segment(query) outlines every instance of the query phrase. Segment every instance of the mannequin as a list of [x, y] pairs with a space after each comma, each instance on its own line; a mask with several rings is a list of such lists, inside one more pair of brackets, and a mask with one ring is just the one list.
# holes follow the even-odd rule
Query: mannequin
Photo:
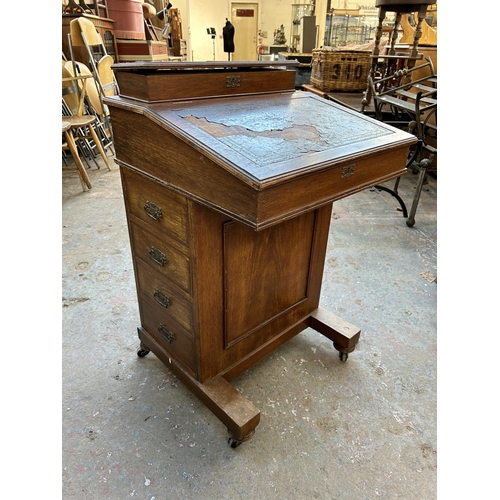
[[228, 52], [228, 60], [230, 60], [230, 53], [234, 52], [235, 49], [234, 44], [234, 34], [235, 30], [234, 27], [226, 17], [226, 22], [223, 28], [223, 38], [224, 52]]

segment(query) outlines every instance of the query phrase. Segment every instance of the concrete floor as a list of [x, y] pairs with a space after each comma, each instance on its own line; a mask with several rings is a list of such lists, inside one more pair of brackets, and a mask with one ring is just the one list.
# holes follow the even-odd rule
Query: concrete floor
[[[63, 241], [62, 366], [62, 499], [113, 500], [132, 498], [147, 500], [206, 499], [281, 499], [369, 500], [377, 498], [415, 500], [431, 500], [437, 496], [436, 377], [436, 244], [436, 179], [432, 177], [424, 188], [413, 228], [408, 228], [395, 200], [388, 193], [366, 190], [334, 204], [321, 300], [321, 306], [362, 328], [361, 341], [344, 364], [328, 340], [311, 329], [303, 332], [232, 382], [262, 413], [254, 438], [235, 449], [228, 447], [225, 426], [191, 394], [151, 352], [146, 358], [137, 357], [139, 315], [118, 166], [113, 163], [113, 170], [93, 168], [88, 172], [94, 188], [83, 193], [76, 172], [63, 171], [62, 206]], [[401, 180], [400, 194], [409, 206], [417, 178], [410, 173]]]

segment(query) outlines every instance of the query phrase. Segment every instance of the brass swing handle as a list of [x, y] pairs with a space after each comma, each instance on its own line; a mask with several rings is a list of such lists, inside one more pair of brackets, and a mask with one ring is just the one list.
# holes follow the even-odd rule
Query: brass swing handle
[[158, 327], [158, 331], [167, 342], [172, 343], [175, 339], [175, 335], [170, 331], [162, 324], [161, 323]]
[[149, 251], [149, 255], [152, 260], [161, 266], [165, 266], [166, 262], [167, 264], [167, 259], [165, 254], [156, 248], [155, 247], [151, 247]]
[[166, 308], [170, 305], [171, 302], [169, 296], [168, 296], [160, 290], [156, 289], [154, 292], [153, 296], [157, 303]]
[[143, 208], [144, 208], [146, 214], [153, 219], [157, 221], [161, 218], [162, 218], [162, 208], [153, 203], [149, 201], [146, 201], [146, 202]]

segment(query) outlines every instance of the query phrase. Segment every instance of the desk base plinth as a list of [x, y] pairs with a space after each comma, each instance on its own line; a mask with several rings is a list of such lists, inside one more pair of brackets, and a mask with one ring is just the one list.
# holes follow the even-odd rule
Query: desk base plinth
[[230, 380], [244, 371], [306, 328], [310, 327], [333, 341], [333, 345], [339, 352], [341, 361], [346, 361], [348, 353], [353, 352], [360, 336], [360, 329], [324, 309], [318, 308], [302, 321], [291, 328], [279, 334], [271, 341], [226, 371], [202, 383], [197, 380], [183, 368], [147, 330], [142, 327], [137, 328], [140, 341], [139, 357], [144, 357], [151, 351], [171, 370], [188, 389], [192, 391], [227, 428], [229, 436], [228, 443], [233, 448], [253, 437], [256, 428], [260, 420], [260, 411], [231, 384]]

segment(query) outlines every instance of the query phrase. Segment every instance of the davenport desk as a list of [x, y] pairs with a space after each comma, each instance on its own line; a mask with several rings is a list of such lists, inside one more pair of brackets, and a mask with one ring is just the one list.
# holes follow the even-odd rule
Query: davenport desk
[[413, 136], [307, 92], [295, 91], [293, 63], [243, 62], [174, 63], [144, 62], [113, 65], [121, 93], [107, 99], [115, 137], [116, 161], [120, 167], [141, 319], [139, 357], [152, 351], [227, 427], [232, 448], [251, 438], [260, 419], [260, 411], [231, 385], [230, 381], [309, 326], [330, 339], [344, 362], [361, 335], [359, 329], [318, 306], [333, 202], [403, 174], [409, 148], [415, 141]]

